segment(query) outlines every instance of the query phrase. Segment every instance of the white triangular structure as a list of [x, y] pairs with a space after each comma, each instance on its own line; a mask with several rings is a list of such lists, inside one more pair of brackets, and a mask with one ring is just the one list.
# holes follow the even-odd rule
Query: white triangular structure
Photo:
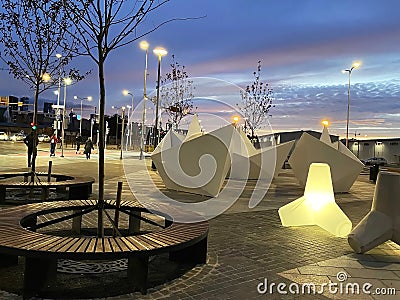
[[349, 244], [356, 253], [363, 253], [372, 249], [389, 240], [391, 240], [400, 245], [400, 203], [399, 199], [400, 191], [400, 173], [380, 171], [378, 175], [371, 210], [359, 223], [348, 236], [348, 240]]
[[348, 192], [363, 168], [363, 163], [348, 149], [341, 143], [339, 142], [329, 144], [325, 141], [321, 141], [306, 133], [304, 133], [298, 141], [289, 161], [295, 175], [301, 185], [305, 186], [308, 170], [310, 165], [315, 162], [326, 163], [330, 166], [332, 176], [333, 188], [335, 192]]
[[347, 236], [350, 232], [353, 224], [336, 203], [334, 196], [330, 170], [329, 165], [324, 163], [311, 163], [309, 170], [304, 195], [296, 200], [280, 208], [278, 212], [283, 226], [296, 226], [317, 225], [336, 236], [343, 237]]
[[197, 137], [203, 135], [203, 133], [201, 127], [200, 122], [197, 115], [193, 115], [193, 117], [188, 129], [188, 131], [185, 140], [186, 141]]
[[166, 187], [170, 189], [209, 196], [213, 197], [218, 195], [221, 189], [230, 166], [230, 159], [228, 150], [231, 139], [235, 129], [232, 125], [228, 125], [213, 132], [184, 140], [181, 144], [166, 148], [152, 154], [152, 159]]
[[324, 126], [323, 129], [320, 139], [320, 141], [321, 141], [328, 145], [332, 147], [334, 147], [334, 145], [331, 141], [330, 135], [326, 126]]
[[256, 149], [242, 130], [238, 129], [240, 138], [234, 138], [231, 146], [232, 160], [232, 164], [229, 176], [229, 178], [246, 180], [247, 179], [271, 179], [276, 177], [281, 169], [295, 141], [291, 141], [274, 146], [262, 149]]
[[185, 138], [185, 136], [176, 132], [171, 129], [170, 129], [161, 141], [153, 152], [153, 155], [158, 153], [162, 151], [173, 147], [181, 144]]

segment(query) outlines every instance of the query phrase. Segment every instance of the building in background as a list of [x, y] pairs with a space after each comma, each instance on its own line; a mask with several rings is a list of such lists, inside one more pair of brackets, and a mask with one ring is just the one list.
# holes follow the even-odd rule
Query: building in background
[[349, 140], [349, 149], [361, 160], [363, 160], [374, 157], [382, 157], [386, 159], [389, 163], [400, 164], [400, 138], [390, 138], [386, 139], [362, 139], [364, 140], [353, 139]]

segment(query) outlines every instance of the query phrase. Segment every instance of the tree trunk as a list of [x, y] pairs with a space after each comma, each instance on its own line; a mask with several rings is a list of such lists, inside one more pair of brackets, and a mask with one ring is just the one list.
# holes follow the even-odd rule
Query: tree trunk
[[[35, 130], [31, 129], [31, 131], [33, 142], [32, 160], [31, 163], [31, 182], [33, 183], [35, 178], [36, 166], [37, 144], [37, 129]], [[32, 121], [34, 125], [34, 126], [38, 126], [37, 121], [37, 115], [38, 107], [37, 109], [38, 104], [39, 88], [39, 83], [37, 82], [35, 86], [34, 97], [34, 112]]]
[[99, 132], [98, 155], [98, 179], [99, 183], [98, 188], [98, 224], [97, 233], [98, 237], [103, 237], [104, 235], [103, 217], [104, 199], [104, 164], [105, 154], [104, 156], [105, 148], [105, 133], [104, 110], [106, 93], [105, 90], [104, 65], [104, 61], [105, 60], [101, 59], [98, 64], [100, 92], [99, 117]]

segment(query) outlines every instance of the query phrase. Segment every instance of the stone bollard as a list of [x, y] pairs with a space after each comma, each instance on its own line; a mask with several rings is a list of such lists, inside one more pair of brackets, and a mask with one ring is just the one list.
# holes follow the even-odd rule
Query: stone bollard
[[367, 214], [348, 236], [348, 243], [356, 253], [363, 253], [389, 240], [391, 240], [400, 245], [400, 173], [381, 171], [378, 175], [371, 211]]

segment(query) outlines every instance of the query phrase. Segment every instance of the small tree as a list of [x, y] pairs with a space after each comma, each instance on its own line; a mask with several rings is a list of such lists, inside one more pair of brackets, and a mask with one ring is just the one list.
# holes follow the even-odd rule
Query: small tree
[[101, 1], [85, 0], [61, 0], [69, 15], [75, 26], [67, 29], [68, 33], [79, 41], [81, 47], [75, 54], [88, 56], [94, 61], [98, 68], [99, 88], [99, 130], [98, 153], [99, 157], [98, 180], [98, 236], [104, 236], [103, 223], [104, 197], [104, 163], [105, 155], [104, 151], [105, 143], [105, 125], [104, 114], [106, 98], [105, 67], [105, 63], [107, 58], [111, 52], [135, 41], [156, 30], [161, 26], [176, 19], [170, 19], [150, 27], [141, 26], [145, 19], [156, 12], [159, 8], [169, 2], [169, 0], [162, 0], [158, 1], [150, 0], [133, 1], [129, 0], [105, 0]]
[[255, 131], [261, 127], [265, 119], [268, 115], [269, 111], [272, 106], [272, 96], [273, 90], [270, 88], [268, 83], [262, 82], [260, 78], [261, 72], [261, 61], [258, 61], [257, 71], [253, 72], [254, 80], [252, 84], [247, 86], [245, 90], [241, 90], [240, 93], [242, 99], [242, 103], [238, 105], [240, 110], [243, 114], [245, 118], [245, 130], [247, 134], [247, 129], [249, 129], [253, 138], [255, 135]]
[[178, 129], [179, 124], [184, 116], [192, 112], [193, 108], [193, 89], [194, 91], [193, 81], [189, 80], [185, 67], [180, 65], [175, 59], [175, 55], [172, 55], [171, 71], [167, 73], [161, 81], [162, 85], [160, 89], [162, 104], [166, 111], [169, 117], [169, 122], [173, 124], [174, 128]]
[[[25, 0], [21, 1], [13, 0], [1, 0], [0, 25], [0, 43], [4, 46], [3, 51], [0, 55], [1, 59], [8, 65], [10, 74], [27, 84], [34, 92], [34, 112], [32, 122], [37, 126], [38, 97], [44, 91], [58, 84], [58, 80], [51, 80], [51, 78], [58, 78], [61, 69], [69, 63], [72, 58], [71, 52], [74, 47], [74, 41], [66, 39], [66, 30], [71, 24], [60, 1], [33, 0]], [[33, 134], [34, 145], [33, 149], [32, 170], [32, 180], [34, 179], [35, 167], [35, 160], [37, 151], [36, 138], [36, 132], [34, 129]], [[72, 69], [69, 73], [76, 80], [83, 79], [76, 70]], [[62, 52], [62, 57], [60, 58], [55, 55]]]

